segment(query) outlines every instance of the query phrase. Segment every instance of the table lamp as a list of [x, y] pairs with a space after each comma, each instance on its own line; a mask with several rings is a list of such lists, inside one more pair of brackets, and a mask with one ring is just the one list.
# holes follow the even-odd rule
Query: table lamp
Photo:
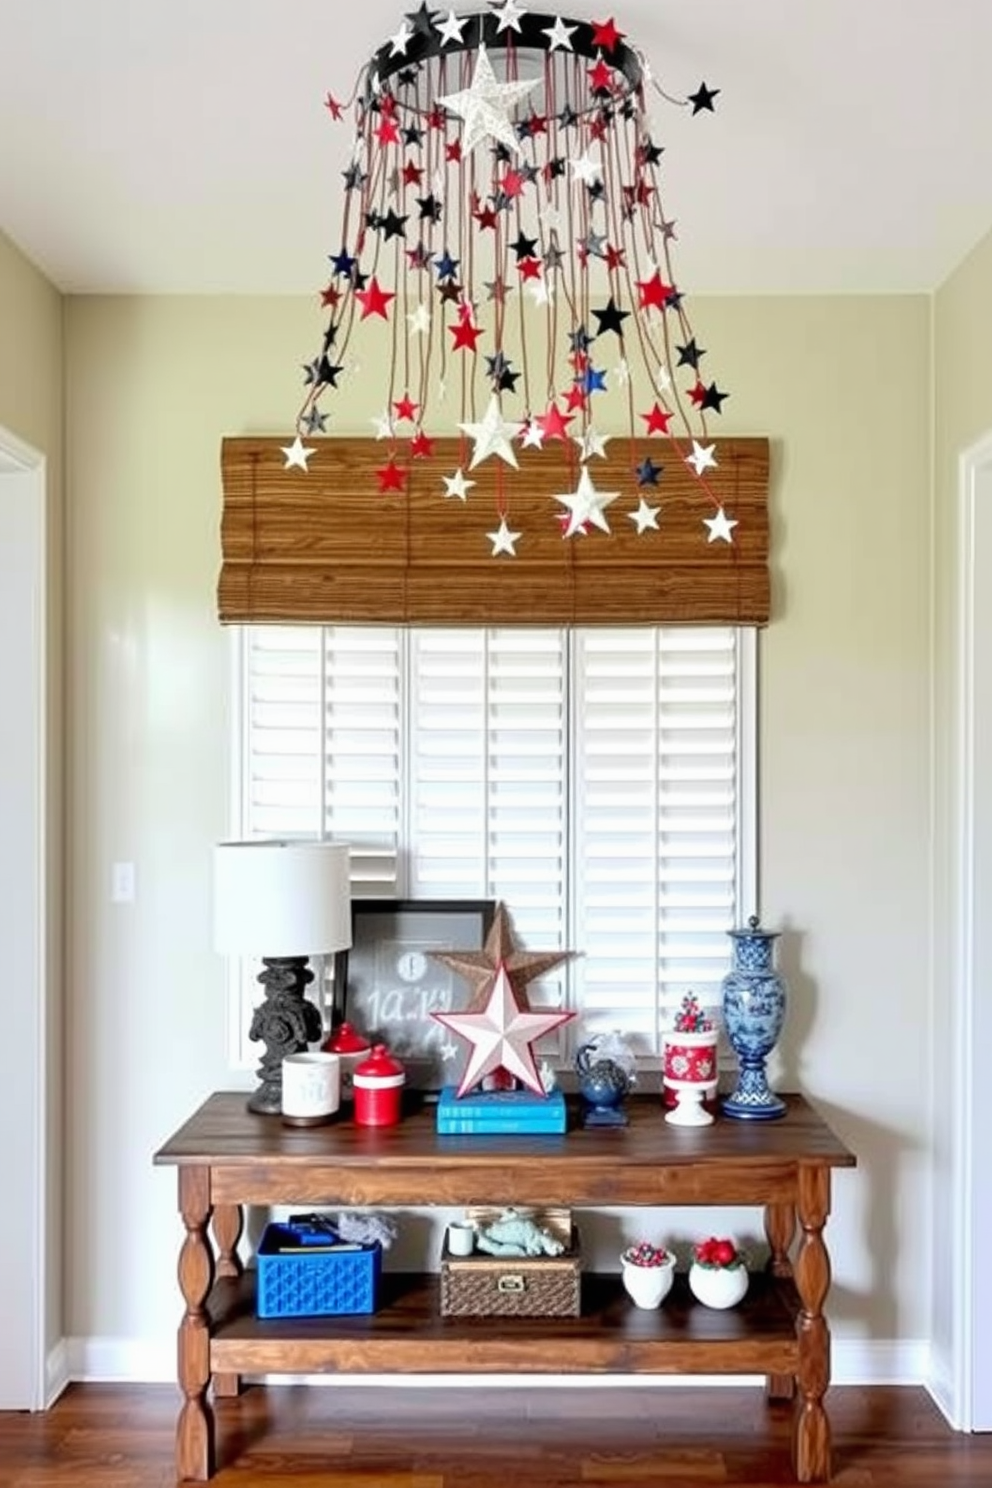
[[322, 1034], [321, 1011], [303, 995], [315, 976], [307, 963], [310, 956], [335, 952], [351, 946], [349, 846], [322, 841], [265, 840], [219, 843], [214, 850], [214, 942], [216, 950], [231, 955], [260, 957], [264, 968], [257, 978], [266, 994], [255, 1010], [248, 1037], [266, 1046], [257, 1071], [261, 1082], [248, 1101], [248, 1110], [264, 1114], [280, 1114], [282, 1097], [282, 1058], [303, 1051]]

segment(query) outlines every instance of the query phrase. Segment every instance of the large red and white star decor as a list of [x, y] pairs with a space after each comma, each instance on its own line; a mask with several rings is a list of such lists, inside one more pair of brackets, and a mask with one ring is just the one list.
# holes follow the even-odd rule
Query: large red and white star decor
[[522, 1011], [505, 966], [500, 964], [485, 1007], [477, 1012], [430, 1014], [434, 1019], [471, 1045], [471, 1052], [457, 1092], [459, 1098], [477, 1085], [488, 1075], [504, 1070], [535, 1093], [544, 1094], [532, 1047], [535, 1042], [575, 1016], [571, 1011]]

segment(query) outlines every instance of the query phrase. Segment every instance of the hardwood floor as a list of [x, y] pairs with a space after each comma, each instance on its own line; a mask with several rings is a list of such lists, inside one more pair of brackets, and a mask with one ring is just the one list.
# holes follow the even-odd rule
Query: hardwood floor
[[[789, 1482], [789, 1405], [768, 1405], [754, 1388], [523, 1388], [511, 1390], [280, 1386], [248, 1389], [239, 1398], [217, 1401], [219, 1464], [216, 1488], [544, 1488], [704, 1488], [708, 1484], [755, 1487]], [[174, 1488], [173, 1449], [178, 1396], [172, 1386], [73, 1386], [48, 1414], [0, 1414], [0, 1488]], [[992, 1435], [972, 1437], [952, 1433], [925, 1392], [919, 1388], [831, 1389], [829, 1400], [834, 1432], [835, 1484], [847, 1488], [942, 1488], [946, 1485], [992, 1488]]]

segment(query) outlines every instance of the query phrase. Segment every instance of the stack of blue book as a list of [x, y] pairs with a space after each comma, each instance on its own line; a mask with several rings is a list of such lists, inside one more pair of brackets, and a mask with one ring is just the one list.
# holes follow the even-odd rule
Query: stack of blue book
[[554, 1090], [545, 1096], [524, 1089], [470, 1092], [459, 1099], [454, 1086], [442, 1088], [437, 1107], [436, 1131], [441, 1135], [468, 1134], [560, 1134], [566, 1132], [567, 1120], [565, 1101], [561, 1090]]

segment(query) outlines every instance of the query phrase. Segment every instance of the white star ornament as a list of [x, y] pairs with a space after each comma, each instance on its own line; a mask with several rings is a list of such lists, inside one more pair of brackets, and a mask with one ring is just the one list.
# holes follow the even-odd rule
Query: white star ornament
[[619, 497], [619, 492], [602, 493], [595, 489], [587, 466], [583, 464], [577, 489], [571, 493], [561, 494], [554, 496], [571, 514], [563, 535], [569, 537], [581, 532], [585, 523], [591, 523], [608, 534], [610, 530], [604, 509]]
[[469, 20], [468, 16], [459, 18], [453, 10], [449, 10], [444, 20], [439, 23], [435, 21], [434, 25], [445, 46], [451, 44], [460, 45], [462, 41], [462, 32]]
[[431, 1017], [471, 1044], [471, 1052], [458, 1089], [459, 1098], [480, 1083], [485, 1076], [503, 1068], [536, 1094], [544, 1094], [531, 1045], [573, 1017], [574, 1013], [557, 1011], [539, 1012], [521, 1010], [505, 967], [501, 962], [485, 1007], [479, 1012], [445, 1014], [431, 1013]]
[[486, 534], [492, 544], [492, 556], [497, 556], [502, 553], [512, 557], [516, 557], [515, 544], [522, 534], [518, 531], [511, 531], [508, 526], [505, 517], [503, 517], [497, 530], [490, 532]]
[[413, 312], [408, 313], [407, 317], [410, 329], [408, 333], [410, 337], [420, 334], [426, 334], [430, 327], [430, 316], [427, 306], [420, 303]]
[[517, 154], [522, 154], [521, 144], [510, 118], [510, 110], [538, 86], [538, 80], [500, 84], [493, 71], [485, 45], [480, 43], [475, 71], [469, 89], [440, 97], [437, 103], [465, 121], [461, 142], [463, 155], [467, 155], [478, 145], [489, 138], [497, 139]]
[[308, 472], [308, 460], [315, 451], [314, 447], [308, 447], [304, 446], [298, 434], [291, 446], [280, 447], [285, 457], [284, 468], [296, 467]]
[[648, 529], [658, 530], [658, 517], [659, 507], [649, 505], [645, 499], [641, 496], [637, 510], [626, 513], [631, 521], [635, 524], [638, 534], [642, 535]]
[[704, 519], [704, 523], [709, 529], [708, 543], [720, 540], [732, 544], [732, 529], [738, 524], [736, 520], [728, 518], [723, 508], [720, 507], [715, 518]]
[[601, 177], [603, 171], [602, 162], [591, 157], [587, 148], [581, 157], [570, 159], [568, 163], [573, 172], [573, 181], [581, 181], [588, 186], [593, 185], [597, 179]]
[[457, 498], [464, 502], [467, 498], [467, 492], [476, 485], [476, 482], [467, 479], [460, 467], [452, 477], [442, 477], [446, 488], [445, 496]]
[[697, 475], [702, 475], [703, 471], [709, 468], [717, 468], [717, 461], [715, 455], [715, 445], [702, 446], [697, 440], [693, 440], [693, 453], [686, 457], [686, 463], [693, 466]]
[[543, 34], [549, 38], [549, 51], [553, 52], [557, 49], [573, 50], [571, 37], [578, 28], [574, 26], [567, 26], [561, 16], [557, 16], [552, 27], [543, 29]]
[[520, 21], [527, 12], [514, 0], [504, 0], [503, 5], [495, 10], [498, 19], [497, 32], [501, 33], [510, 27], [519, 34], [521, 30]]
[[459, 428], [474, 441], [474, 448], [469, 468], [474, 469], [488, 457], [496, 455], [514, 468], [519, 468], [516, 455], [511, 442], [521, 431], [523, 424], [503, 420], [497, 398], [492, 396], [482, 422], [459, 423]]
[[390, 56], [405, 55], [408, 45], [413, 38], [414, 32], [408, 21], [405, 19], [400, 29], [394, 36], [390, 38], [391, 46]]

